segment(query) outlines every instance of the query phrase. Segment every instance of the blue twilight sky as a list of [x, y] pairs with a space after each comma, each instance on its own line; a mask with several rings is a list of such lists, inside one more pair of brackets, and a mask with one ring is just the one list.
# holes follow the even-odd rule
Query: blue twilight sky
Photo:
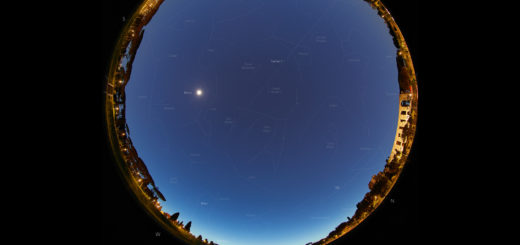
[[[133, 66], [132, 76], [127, 87], [126, 116], [131, 138], [138, 152], [167, 201], [162, 203], [164, 212], [180, 212], [180, 220], [193, 222], [191, 232], [223, 245], [248, 244], [303, 244], [323, 238], [355, 211], [355, 206], [369, 190], [368, 183], [371, 177], [383, 168], [391, 149], [397, 124], [398, 102], [398, 85], [394, 46], [385, 23], [369, 5], [361, 0], [294, 0], [290, 1], [184, 0], [166, 0], [147, 27]], [[202, 90], [202, 95], [196, 96], [196, 89]]]

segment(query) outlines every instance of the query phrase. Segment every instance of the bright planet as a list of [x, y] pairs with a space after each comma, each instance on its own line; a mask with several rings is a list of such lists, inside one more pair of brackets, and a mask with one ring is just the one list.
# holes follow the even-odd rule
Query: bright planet
[[250, 0], [180, 0], [176, 1], [148, 0], [141, 5], [123, 33], [114, 60], [107, 89], [107, 112], [111, 141], [129, 184], [151, 214], [175, 234], [192, 243], [206, 244], [204, 239], [220, 245], [265, 244], [326, 244], [325, 238], [341, 224], [345, 226], [343, 233], [363, 220], [382, 200], [396, 181], [407, 157], [414, 135], [417, 93], [415, 77], [406, 45], [390, 14], [378, 1], [346, 0]]

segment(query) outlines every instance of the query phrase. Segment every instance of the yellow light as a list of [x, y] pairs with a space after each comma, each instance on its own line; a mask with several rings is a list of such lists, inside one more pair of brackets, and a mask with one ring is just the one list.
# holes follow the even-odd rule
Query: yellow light
[[204, 93], [203, 92], [201, 89], [197, 89], [196, 91], [196, 95], [199, 96], [200, 96]]

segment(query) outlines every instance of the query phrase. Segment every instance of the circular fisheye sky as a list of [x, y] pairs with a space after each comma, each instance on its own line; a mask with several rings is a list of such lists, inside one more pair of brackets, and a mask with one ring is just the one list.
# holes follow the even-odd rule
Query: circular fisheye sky
[[368, 184], [372, 176], [383, 169], [392, 148], [396, 131], [399, 105], [399, 89], [395, 47], [385, 22], [369, 4], [361, 0], [295, 0], [287, 1], [261, 0], [242, 1], [182, 0], [164, 2], [147, 26], [133, 64], [132, 75], [126, 87], [126, 119], [134, 146], [166, 200], [161, 203], [164, 211], [170, 213], [180, 212], [179, 220], [192, 221], [191, 232], [223, 245], [258, 244], [302, 244], [319, 240], [354, 213], [357, 204], [369, 190]]

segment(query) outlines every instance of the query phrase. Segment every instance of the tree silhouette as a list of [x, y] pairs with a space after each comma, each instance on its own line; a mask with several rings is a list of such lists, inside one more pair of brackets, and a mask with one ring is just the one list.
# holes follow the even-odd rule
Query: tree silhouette
[[170, 218], [170, 220], [175, 221], [177, 220], [179, 216], [179, 212], [177, 212], [173, 214]]
[[391, 183], [389, 179], [383, 172], [379, 172], [378, 174], [373, 177], [371, 182], [369, 184], [369, 189], [371, 190], [371, 194], [374, 195], [381, 195], [381, 196], [385, 194]]
[[413, 135], [413, 129], [411, 127], [410, 123], [407, 123], [403, 129], [402, 134], [403, 138], [407, 138]]
[[384, 172], [386, 176], [390, 179], [398, 172], [399, 168], [399, 164], [397, 160], [397, 159], [394, 158], [390, 163], [389, 161], [385, 167]]
[[185, 229], [185, 230], [189, 232], [191, 227], [192, 222], [190, 221], [186, 224]]
[[339, 234], [347, 227], [348, 223], [347, 222], [343, 222], [337, 226], [335, 230], [334, 229], [335, 234]]

